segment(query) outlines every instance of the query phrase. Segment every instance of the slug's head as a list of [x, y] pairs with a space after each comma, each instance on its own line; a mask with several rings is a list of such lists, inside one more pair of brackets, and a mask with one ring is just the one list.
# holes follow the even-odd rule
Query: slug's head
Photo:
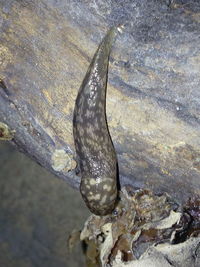
[[111, 213], [115, 207], [116, 203], [117, 195], [117, 189], [115, 180], [112, 178], [107, 177], [95, 178], [84, 177], [81, 182], [80, 190], [83, 198], [87, 206], [90, 210], [90, 211], [96, 215], [102, 216], [104, 215], [111, 214]]

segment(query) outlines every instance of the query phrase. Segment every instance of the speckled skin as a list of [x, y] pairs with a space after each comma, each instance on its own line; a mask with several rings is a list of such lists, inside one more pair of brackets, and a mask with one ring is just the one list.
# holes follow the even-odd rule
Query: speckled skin
[[89, 67], [78, 93], [75, 106], [73, 124], [73, 131], [76, 150], [80, 166], [81, 174], [81, 182], [80, 191], [85, 202], [91, 212], [97, 215], [105, 215], [111, 213], [115, 206], [117, 195], [117, 160], [115, 151], [110, 137], [106, 120], [105, 107], [107, 77], [109, 56], [112, 44], [118, 31], [117, 28], [112, 28], [104, 38], [97, 50]]

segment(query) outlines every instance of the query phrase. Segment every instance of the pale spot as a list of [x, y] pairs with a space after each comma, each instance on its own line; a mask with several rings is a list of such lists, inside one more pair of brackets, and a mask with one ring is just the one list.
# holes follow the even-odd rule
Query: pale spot
[[111, 186], [106, 184], [104, 184], [103, 187], [103, 189], [107, 191], [111, 191]]
[[[82, 136], [84, 135], [84, 130], [82, 124], [77, 124], [77, 131], [81, 137]], [[80, 140], [79, 141], [80, 143]]]
[[85, 114], [86, 118], [92, 117], [91, 116], [91, 112], [88, 110], [87, 109]]
[[[88, 184], [88, 180], [84, 179], [84, 184], [87, 185]], [[85, 161], [82, 162], [84, 167], [85, 167]]]
[[99, 177], [97, 178], [96, 179], [96, 183], [98, 184], [102, 183], [102, 179], [103, 178]]
[[90, 184], [91, 185], [95, 185], [96, 184], [96, 180], [92, 178], [92, 180], [91, 178], [89, 182]]
[[116, 192], [110, 196], [110, 200], [113, 201], [116, 197]]
[[92, 126], [90, 124], [86, 125], [87, 129], [86, 127], [86, 132], [89, 136], [91, 134], [92, 135], [94, 130], [93, 126]]
[[104, 106], [102, 102], [99, 102], [99, 108], [102, 109], [103, 109]]
[[105, 121], [104, 117], [101, 117], [100, 120], [100, 124], [104, 125], [103, 124], [105, 123]]
[[112, 185], [113, 181], [113, 178], [106, 177], [105, 179], [104, 177], [104, 183], [107, 184], [111, 183]]
[[107, 195], [104, 195], [100, 202], [101, 206], [103, 204], [105, 204], [107, 197]]
[[100, 196], [102, 195], [98, 194], [95, 194], [97, 195], [88, 196], [88, 199], [89, 201], [94, 200], [100, 200]]

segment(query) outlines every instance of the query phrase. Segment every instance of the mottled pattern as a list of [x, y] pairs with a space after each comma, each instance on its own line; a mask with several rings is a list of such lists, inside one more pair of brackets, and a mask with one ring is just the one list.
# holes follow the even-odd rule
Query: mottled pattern
[[111, 212], [114, 208], [117, 196], [117, 163], [116, 154], [109, 133], [106, 120], [105, 109], [106, 89], [107, 81], [108, 63], [111, 47], [117, 32], [117, 28], [112, 28], [104, 38], [96, 52], [80, 88], [76, 101], [73, 124], [74, 138], [76, 150], [80, 166], [81, 174], [82, 177], [80, 190], [84, 200], [92, 213], [99, 215], [105, 215]]

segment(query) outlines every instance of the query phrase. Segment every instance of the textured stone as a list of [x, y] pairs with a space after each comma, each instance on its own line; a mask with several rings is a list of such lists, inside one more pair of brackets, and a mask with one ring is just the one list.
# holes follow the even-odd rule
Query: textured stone
[[127, 183], [140, 187], [145, 187], [170, 193], [176, 200], [182, 202], [189, 196], [200, 193], [200, 95], [199, 87], [200, 81], [200, 44], [199, 40], [200, 24], [200, 1], [193, 1], [135, 0], [119, 1], [109, 0], [105, 1], [99, 0], [56, 1], [52, 0], [30, 1], [7, 0], [0, 3], [0, 120], [16, 131], [14, 141], [18, 148], [28, 154], [42, 165], [65, 180], [74, 187], [78, 187], [80, 178], [75, 175], [75, 170], [68, 172], [64, 170], [57, 172], [53, 169], [51, 160], [53, 152], [57, 149], [63, 149], [69, 154], [75, 157], [75, 153], [72, 134], [72, 118], [75, 99], [80, 85], [95, 50], [108, 29], [113, 25], [121, 23], [127, 23], [124, 32], [117, 40], [113, 49], [110, 63], [107, 98], [107, 110], [108, 122], [111, 134], [118, 156], [120, 180], [123, 185]]

